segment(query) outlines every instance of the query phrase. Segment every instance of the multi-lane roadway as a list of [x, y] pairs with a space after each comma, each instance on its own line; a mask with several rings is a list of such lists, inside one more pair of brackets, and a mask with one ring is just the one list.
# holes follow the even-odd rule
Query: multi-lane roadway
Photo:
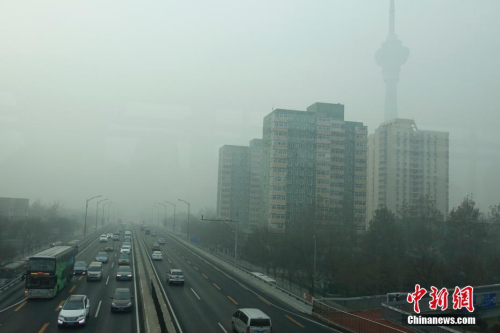
[[[99, 282], [87, 282], [85, 276], [74, 276], [70, 284], [53, 299], [26, 300], [21, 290], [0, 304], [0, 332], [51, 332], [57, 330], [57, 318], [59, 307], [69, 295], [84, 294], [89, 297], [91, 304], [90, 318], [85, 329], [94, 332], [145, 332], [146, 326], [139, 307], [142, 306], [139, 282], [144, 286], [148, 286], [148, 281], [138, 281], [136, 262], [140, 255], [142, 262], [148, 265], [152, 262], [155, 273], [151, 278], [159, 277], [162, 290], [171, 306], [169, 314], [177, 324], [178, 332], [231, 332], [231, 315], [240, 308], [259, 308], [272, 318], [273, 332], [335, 332], [308, 315], [301, 312], [290, 304], [263, 291], [236, 275], [208, 257], [200, 256], [176, 237], [160, 228], [155, 228], [157, 236], [149, 236], [135, 226], [131, 261], [134, 277], [133, 281], [116, 281], [120, 242], [115, 241], [115, 251], [110, 253], [110, 261], [104, 265], [104, 279]], [[134, 300], [133, 310], [129, 313], [110, 313], [111, 297], [116, 287], [128, 287], [137, 296]], [[99, 235], [95, 235], [95, 239], [88, 245], [80, 249], [76, 260], [83, 260], [90, 264], [105, 243], [99, 243]], [[166, 278], [168, 271], [174, 268], [182, 269], [185, 276], [185, 285], [167, 285]], [[161, 237], [166, 239], [166, 244], [162, 245], [163, 261], [150, 261], [153, 243]], [[116, 231], [120, 226], [114, 225], [103, 229], [102, 233]], [[149, 292], [149, 288], [143, 288], [144, 292]], [[138, 247], [142, 247], [143, 251], [138, 251]]]
[[[93, 281], [87, 282], [85, 275], [74, 276], [69, 284], [54, 299], [25, 299], [22, 288], [11, 297], [3, 302], [0, 308], [0, 332], [54, 332], [58, 331], [57, 322], [59, 307], [70, 295], [85, 294], [89, 298], [91, 307], [88, 321], [85, 329], [94, 332], [135, 332], [140, 330], [141, 317], [138, 311], [137, 299], [134, 299], [134, 305], [131, 313], [111, 313], [111, 298], [116, 287], [127, 287], [135, 294], [136, 278], [132, 281], [116, 281], [117, 264], [121, 242], [114, 241], [115, 250], [109, 253], [109, 261], [103, 265], [103, 281]], [[83, 260], [89, 263], [94, 260], [97, 254], [102, 248], [105, 243], [99, 243], [99, 236], [95, 235], [96, 239], [87, 246], [79, 249], [76, 260]], [[114, 232], [114, 228], [106, 228], [106, 232]], [[134, 258], [131, 256], [131, 267], [134, 268]], [[120, 228], [115, 225], [116, 229]]]

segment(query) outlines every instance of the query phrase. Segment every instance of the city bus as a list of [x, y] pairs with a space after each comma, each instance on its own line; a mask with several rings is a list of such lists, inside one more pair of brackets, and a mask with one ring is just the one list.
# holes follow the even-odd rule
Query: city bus
[[25, 283], [25, 295], [29, 298], [52, 298], [68, 284], [73, 275], [76, 251], [74, 247], [70, 246], [57, 246], [41, 252], [29, 258]]
[[0, 287], [5, 285], [14, 280], [18, 278], [23, 278], [26, 272], [26, 263], [22, 261], [21, 261], [10, 263], [0, 268]]

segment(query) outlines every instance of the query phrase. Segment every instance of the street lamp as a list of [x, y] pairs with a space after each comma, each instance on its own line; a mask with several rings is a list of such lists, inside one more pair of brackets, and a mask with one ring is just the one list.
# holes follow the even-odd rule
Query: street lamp
[[174, 207], [174, 214], [173, 229], [174, 234], [175, 234], [176, 218], [176, 205], [170, 202], [166, 201], [164, 202], [171, 205]]
[[166, 205], [162, 203], [158, 203], [158, 205], [160, 205], [164, 206], [165, 214], [165, 227], [166, 225], [167, 215], [166, 208], [167, 206]]
[[190, 212], [190, 203], [181, 199], [178, 199], [178, 200], [187, 204], [188, 208], [188, 216], [187, 233], [187, 239], [189, 242], [189, 228]]
[[99, 200], [96, 205], [96, 216], [95, 231], [97, 231], [98, 214], [98, 211], [99, 203], [104, 201], [108, 201], [110, 199], [101, 199], [103, 200]]
[[[238, 221], [233, 220], [229, 219], [223, 219], [225, 220], [219, 219], [204, 219], [202, 214], [202, 216], [201, 220], [204, 221], [217, 222], [221, 222], [223, 223], [229, 228], [235, 232], [235, 242], [234, 257], [235, 261], [237, 260], [237, 256], [238, 240]], [[234, 222], [236, 226], [234, 231], [229, 225], [228, 225], [224, 222]]]
[[88, 204], [91, 200], [102, 196], [103, 195], [100, 195], [93, 197], [86, 200], [86, 211], [85, 215], [84, 232], [84, 238], [86, 237], [86, 233], [87, 219]]
[[316, 273], [316, 237], [315, 235], [313, 236], [314, 242], [314, 258], [313, 275], [313, 280], [312, 293], [312, 297], [314, 297], [315, 291]]
[[[112, 202], [105, 202], [103, 205], [102, 213], [101, 226], [102, 228], [104, 225], [104, 220], [105, 210], [106, 206], [113, 204], [114, 202], [110, 201]], [[109, 208], [108, 206], [108, 210], [109, 212]]]

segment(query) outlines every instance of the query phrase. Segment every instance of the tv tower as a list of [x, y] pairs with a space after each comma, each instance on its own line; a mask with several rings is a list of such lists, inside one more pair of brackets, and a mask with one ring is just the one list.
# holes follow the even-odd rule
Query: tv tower
[[398, 39], [395, 33], [395, 17], [394, 0], [390, 0], [389, 23], [389, 33], [386, 40], [382, 44], [381, 48], [376, 52], [375, 57], [376, 62], [382, 69], [386, 86], [385, 105], [385, 112], [384, 121], [398, 117], [397, 84], [399, 80], [399, 75], [401, 67], [407, 60], [409, 56], [409, 49], [402, 45], [402, 41]]

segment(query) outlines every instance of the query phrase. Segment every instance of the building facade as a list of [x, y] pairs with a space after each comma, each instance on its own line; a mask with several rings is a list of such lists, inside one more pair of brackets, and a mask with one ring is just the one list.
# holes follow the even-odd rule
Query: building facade
[[284, 232], [296, 223], [307, 223], [313, 226], [326, 226], [346, 219], [352, 222], [359, 231], [365, 229], [366, 209], [367, 133], [367, 127], [360, 122], [344, 121], [344, 106], [340, 104], [314, 103], [304, 111], [276, 109], [264, 118], [261, 179], [262, 183], [261, 188], [262, 192], [261, 217], [272, 231]]
[[18, 220], [22, 220], [24, 221], [27, 216], [27, 214], [29, 207], [29, 199], [19, 198], [0, 198], [0, 216], [6, 217], [9, 220], [15, 221]]
[[422, 197], [427, 196], [434, 200], [437, 207], [445, 217], [448, 213], [449, 206], [449, 136], [448, 132], [426, 131], [419, 130], [413, 120], [403, 119], [395, 119], [382, 123], [375, 133], [369, 136], [368, 145], [368, 189], [367, 212], [367, 226], [375, 210], [380, 207], [386, 207], [395, 213], [399, 212], [404, 204], [413, 205]]

